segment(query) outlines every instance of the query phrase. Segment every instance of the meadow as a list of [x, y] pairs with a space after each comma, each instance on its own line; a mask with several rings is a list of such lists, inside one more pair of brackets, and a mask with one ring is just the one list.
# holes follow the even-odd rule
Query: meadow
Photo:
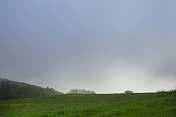
[[14, 100], [4, 100], [0, 101], [0, 117], [176, 117], [176, 91], [173, 91], [169, 92], [147, 93], [120, 94], [103, 94], [81, 95], [70, 95], [68, 94], [49, 97], [39, 98], [18, 99]]

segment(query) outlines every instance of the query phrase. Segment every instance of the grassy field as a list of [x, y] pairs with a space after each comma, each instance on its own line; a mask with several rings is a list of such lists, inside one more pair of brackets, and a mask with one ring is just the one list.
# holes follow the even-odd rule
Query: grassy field
[[24, 99], [12, 100], [0, 101], [0, 117], [176, 117], [176, 92], [163, 92], [159, 93], [155, 93], [137, 94], [107, 94], [85, 95], [61, 95], [52, 97], [38, 98]]

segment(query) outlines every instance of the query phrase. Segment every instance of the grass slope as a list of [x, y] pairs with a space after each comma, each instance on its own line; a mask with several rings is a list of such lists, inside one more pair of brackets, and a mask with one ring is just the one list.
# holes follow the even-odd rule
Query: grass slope
[[13, 100], [0, 101], [0, 117], [176, 117], [176, 92], [164, 92], [160, 93], [156, 93], [136, 94], [106, 94], [84, 95], [62, 95], [50, 97], [40, 98], [23, 99]]

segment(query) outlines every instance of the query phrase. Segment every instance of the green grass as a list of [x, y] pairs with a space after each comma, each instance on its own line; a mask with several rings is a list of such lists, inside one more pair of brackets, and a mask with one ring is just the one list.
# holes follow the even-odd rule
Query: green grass
[[160, 93], [156, 93], [134, 94], [107, 94], [85, 95], [60, 95], [51, 97], [26, 99], [10, 100], [0, 101], [0, 117], [176, 117], [176, 92], [162, 92]]

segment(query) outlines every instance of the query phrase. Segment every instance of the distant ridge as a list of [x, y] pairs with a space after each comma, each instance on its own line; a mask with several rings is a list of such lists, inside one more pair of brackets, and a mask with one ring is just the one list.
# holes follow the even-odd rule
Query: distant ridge
[[[28, 83], [21, 82], [10, 80], [4, 78], [0, 78], [0, 83], [4, 81], [4, 82], [8, 82], [7, 81], [11, 84], [15, 84], [21, 86], [27, 86], [32, 84], [26, 84]], [[39, 85], [39, 87], [40, 87], [40, 86]]]
[[22, 98], [39, 97], [52, 96], [62, 94], [64, 93], [60, 92], [59, 92], [52, 88], [46, 87], [48, 88], [45, 88], [38, 86], [33, 85], [21, 82], [14, 81], [2, 78], [0, 78], [0, 97], [1, 101], [3, 99], [13, 99]]

